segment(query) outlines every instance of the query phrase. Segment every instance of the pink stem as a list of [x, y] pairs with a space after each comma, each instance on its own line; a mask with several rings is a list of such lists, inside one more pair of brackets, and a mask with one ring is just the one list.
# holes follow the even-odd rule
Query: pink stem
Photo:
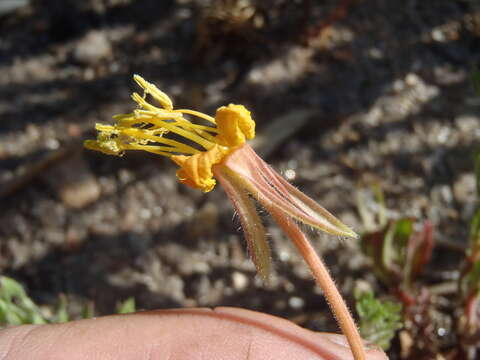
[[315, 278], [316, 282], [323, 291], [329, 305], [341, 329], [348, 341], [355, 360], [365, 360], [366, 356], [363, 343], [353, 319], [343, 299], [323, 262], [304, 234], [296, 223], [277, 209], [275, 206], [267, 209], [272, 215], [278, 224], [292, 240], [310, 268], [311, 271]]

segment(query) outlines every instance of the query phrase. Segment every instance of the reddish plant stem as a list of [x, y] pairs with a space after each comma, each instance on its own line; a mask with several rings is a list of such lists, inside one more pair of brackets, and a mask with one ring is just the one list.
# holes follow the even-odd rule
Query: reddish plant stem
[[294, 221], [277, 210], [274, 206], [268, 209], [278, 224], [294, 243], [308, 265], [318, 285], [323, 291], [329, 305], [341, 329], [348, 341], [355, 360], [365, 360], [366, 356], [363, 342], [353, 319], [343, 299], [323, 262], [305, 235]]

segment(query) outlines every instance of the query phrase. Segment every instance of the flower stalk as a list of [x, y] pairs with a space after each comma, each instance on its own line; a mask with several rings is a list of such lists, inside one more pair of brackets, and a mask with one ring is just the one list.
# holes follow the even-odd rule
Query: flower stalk
[[309, 267], [314, 277], [317, 284], [323, 291], [325, 297], [341, 329], [348, 341], [355, 359], [365, 359], [365, 354], [363, 342], [353, 319], [346, 304], [338, 290], [324, 263], [319, 256], [305, 235], [301, 230], [298, 225], [276, 209], [269, 209], [270, 214], [272, 215], [276, 222], [293, 242]]
[[[245, 179], [229, 169], [228, 166], [214, 166], [214, 173], [229, 197], [240, 218], [251, 257], [261, 277], [267, 280], [270, 268], [270, 252], [268, 244], [265, 239], [265, 231], [256, 210], [248, 196], [250, 194], [258, 200], [272, 216], [278, 225], [293, 242], [309, 267], [317, 284], [323, 291], [325, 297], [341, 329], [348, 341], [355, 360], [365, 359], [364, 345], [354, 321], [346, 304], [338, 290], [324, 263], [300, 228], [291, 217], [284, 212], [278, 202], [272, 201], [261, 197], [260, 192], [250, 193], [247, 189], [253, 187]], [[282, 187], [284, 196], [289, 197], [291, 201], [295, 200]], [[278, 186], [283, 184], [279, 181]], [[275, 200], [279, 200], [276, 196]]]
[[[322, 289], [339, 325], [346, 337], [356, 360], [365, 360], [365, 352], [362, 341], [347, 307], [321, 259], [295, 221], [301, 222], [332, 235], [357, 238], [355, 232], [318, 204], [289, 183], [260, 158], [246, 142], [255, 137], [255, 123], [247, 109], [241, 105], [230, 104], [219, 108], [214, 117], [189, 109], [174, 109], [172, 102], [168, 96], [136, 74], [133, 78], [144, 91], [143, 97], [135, 92], [131, 98], [140, 106], [131, 113], [113, 116], [117, 123], [113, 125], [96, 124], [96, 128], [99, 132], [97, 139], [84, 141], [87, 148], [108, 154], [122, 156], [125, 150], [142, 150], [168, 157], [178, 165], [177, 178], [182, 183], [205, 192], [212, 191], [217, 179], [225, 190], [240, 218], [250, 255], [260, 276], [267, 281], [271, 267], [271, 256], [265, 230], [253, 199], [270, 212], [277, 223], [292, 240], [310, 268], [317, 283]], [[170, 133], [186, 139], [189, 144], [166, 137]], [[146, 100], [147, 94], [157, 101], [160, 107], [151, 104]], [[187, 119], [184, 115], [201, 120], [193, 121]]]

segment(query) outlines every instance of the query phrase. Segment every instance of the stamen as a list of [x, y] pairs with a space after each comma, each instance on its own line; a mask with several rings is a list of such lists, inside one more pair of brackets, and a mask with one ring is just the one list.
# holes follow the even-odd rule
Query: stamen
[[173, 104], [170, 98], [163, 92], [158, 89], [155, 85], [150, 83], [145, 80], [140, 76], [135, 74], [133, 78], [134, 78], [138, 85], [144, 89], [145, 94], [149, 94], [163, 106], [167, 110], [173, 110]]
[[174, 152], [189, 154], [194, 154], [200, 151], [186, 144], [170, 139], [159, 136], [151, 135], [147, 133], [143, 130], [133, 128], [123, 129], [122, 132], [123, 134], [128, 135], [135, 139], [146, 139], [155, 142], [162, 143], [166, 145], [170, 145]]
[[206, 149], [207, 150], [211, 149], [215, 144], [205, 139], [193, 132], [190, 132], [178, 126], [166, 122], [162, 122], [162, 126], [170, 131], [175, 133], [200, 145]]
[[140, 150], [145, 151], [159, 155], [165, 156], [169, 158], [175, 155], [175, 153], [182, 153], [183, 151], [172, 147], [164, 146], [149, 145], [131, 144], [127, 144], [123, 146], [125, 150]]
[[183, 113], [191, 115], [196, 116], [203, 119], [213, 123], [214, 124], [216, 124], [216, 122], [214, 118], [208, 115], [194, 110], [184, 109], [177, 109], [172, 111], [175, 112]]
[[153, 112], [161, 111], [161, 109], [147, 102], [144, 97], [140, 96], [138, 93], [134, 92], [131, 97], [141, 108], [146, 109]]

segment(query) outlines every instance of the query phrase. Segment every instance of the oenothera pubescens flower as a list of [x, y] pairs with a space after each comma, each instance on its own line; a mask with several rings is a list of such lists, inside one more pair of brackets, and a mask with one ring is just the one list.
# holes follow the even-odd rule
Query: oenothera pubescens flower
[[[182, 183], [205, 192], [212, 191], [218, 180], [228, 195], [240, 218], [251, 257], [261, 277], [265, 280], [269, 277], [271, 258], [265, 230], [252, 198], [259, 202], [293, 241], [310, 267], [318, 283], [323, 289], [341, 327], [348, 339], [356, 359], [364, 359], [364, 351], [356, 328], [344, 303], [324, 265], [294, 220], [304, 223], [330, 234], [356, 238], [355, 232], [345, 225], [313, 200], [291, 185], [260, 158], [246, 141], [255, 137], [255, 123], [249, 111], [242, 105], [231, 104], [218, 108], [214, 117], [190, 109], [174, 109], [171, 99], [154, 85], [135, 74], [134, 79], [144, 92], [143, 96], [133, 92], [132, 97], [139, 107], [131, 113], [113, 116], [117, 123], [110, 125], [97, 124], [96, 128], [99, 132], [97, 139], [84, 141], [87, 148], [113, 155], [122, 155], [127, 150], [142, 150], [168, 157], [178, 165], [177, 178]], [[145, 99], [149, 95], [158, 103], [154, 105]], [[175, 139], [167, 136], [173, 134]]]

